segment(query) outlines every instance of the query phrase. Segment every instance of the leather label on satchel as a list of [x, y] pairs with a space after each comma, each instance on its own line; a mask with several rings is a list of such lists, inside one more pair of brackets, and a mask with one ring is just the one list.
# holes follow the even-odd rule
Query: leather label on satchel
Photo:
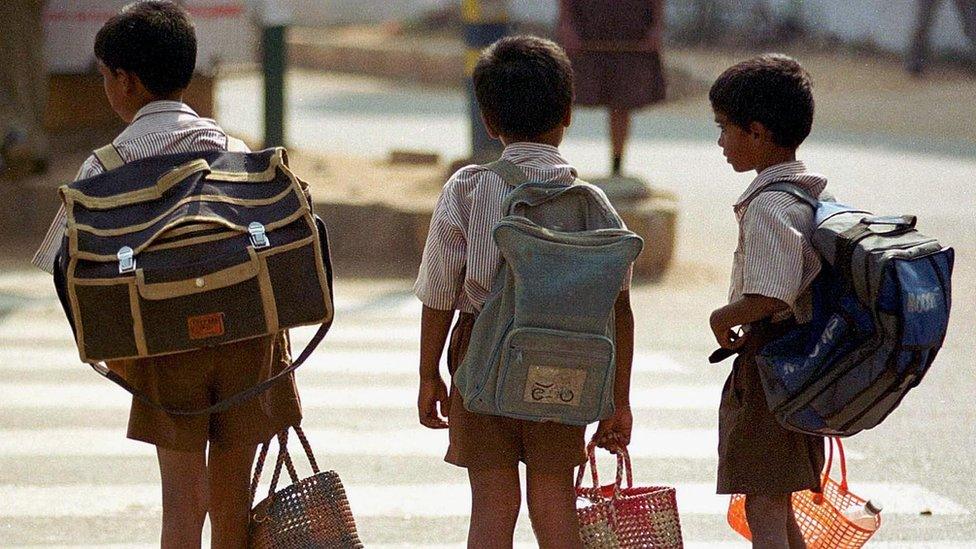
[[224, 335], [225, 331], [224, 324], [224, 313], [220, 312], [203, 315], [188, 317], [188, 328], [189, 338], [192, 340], [202, 339]]
[[579, 407], [587, 371], [579, 369], [560, 368], [532, 365], [528, 369], [523, 400], [528, 403], [539, 404], [558, 404]]

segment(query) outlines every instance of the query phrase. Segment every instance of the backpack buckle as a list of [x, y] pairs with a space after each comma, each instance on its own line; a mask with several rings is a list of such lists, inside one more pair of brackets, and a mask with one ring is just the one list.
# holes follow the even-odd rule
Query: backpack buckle
[[132, 248], [124, 245], [117, 253], [117, 257], [119, 262], [119, 273], [123, 274], [135, 271], [136, 263], [134, 256], [134, 252]]
[[257, 249], [270, 246], [270, 243], [266, 235], [266, 230], [263, 224], [255, 221], [250, 223], [248, 227], [248, 231], [250, 234], [250, 240], [253, 247]]

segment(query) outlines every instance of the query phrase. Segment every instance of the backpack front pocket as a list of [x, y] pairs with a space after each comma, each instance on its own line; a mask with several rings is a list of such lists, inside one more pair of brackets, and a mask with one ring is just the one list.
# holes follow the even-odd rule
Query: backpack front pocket
[[569, 424], [584, 425], [600, 419], [611, 406], [614, 370], [614, 349], [611, 340], [605, 336], [524, 327], [511, 331], [504, 345], [498, 377], [497, 396], [499, 410], [507, 415], [538, 421], [550, 421]]

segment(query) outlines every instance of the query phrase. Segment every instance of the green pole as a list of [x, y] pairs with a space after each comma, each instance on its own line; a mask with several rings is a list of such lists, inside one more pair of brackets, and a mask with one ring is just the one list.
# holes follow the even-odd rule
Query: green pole
[[285, 97], [285, 77], [287, 49], [286, 44], [286, 26], [282, 25], [264, 26], [262, 34], [264, 85], [264, 147], [285, 146], [284, 123]]

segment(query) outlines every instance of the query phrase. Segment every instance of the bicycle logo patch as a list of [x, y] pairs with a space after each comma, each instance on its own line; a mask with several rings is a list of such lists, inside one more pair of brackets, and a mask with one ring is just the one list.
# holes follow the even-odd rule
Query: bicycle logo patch
[[536, 404], [553, 404], [579, 407], [587, 372], [581, 369], [558, 368], [534, 365], [528, 369], [523, 398], [525, 402]]

